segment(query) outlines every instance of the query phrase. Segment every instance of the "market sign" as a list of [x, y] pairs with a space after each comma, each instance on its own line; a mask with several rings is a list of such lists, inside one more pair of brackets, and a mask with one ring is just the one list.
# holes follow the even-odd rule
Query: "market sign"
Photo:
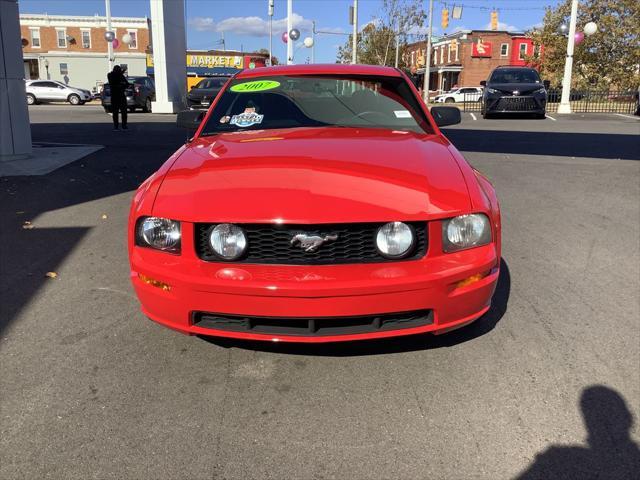
[[217, 55], [187, 55], [187, 66], [190, 67], [213, 68], [220, 67], [242, 69], [243, 67], [243, 56]]
[[479, 38], [478, 41], [472, 44], [472, 57], [485, 57], [492, 58], [492, 44], [489, 42], [482, 42]]
[[[241, 69], [243, 68], [243, 57], [236, 55], [204, 55], [186, 54], [186, 67], [213, 68], [220, 68], [218, 67]], [[153, 56], [148, 54], [147, 57], [147, 67], [154, 67]]]

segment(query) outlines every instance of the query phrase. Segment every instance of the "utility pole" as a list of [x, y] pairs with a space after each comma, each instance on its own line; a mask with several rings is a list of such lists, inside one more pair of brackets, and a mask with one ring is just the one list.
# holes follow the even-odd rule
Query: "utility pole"
[[273, 26], [274, 4], [274, 0], [268, 0], [268, 4], [269, 26], [269, 63], [272, 67], [272, 62], [273, 56], [272, 52], [273, 44], [273, 31], [272, 33]]
[[398, 16], [396, 19], [396, 42], [395, 63], [395, 68], [398, 68], [399, 62], [399, 46], [400, 26], [400, 20]]
[[292, 7], [293, 0], [287, 0], [287, 61], [287, 65], [293, 64], [293, 40], [289, 37], [289, 33], [293, 28], [292, 19], [293, 13], [293, 5]]
[[311, 57], [311, 64], [315, 63], [315, 41], [316, 25], [315, 21], [312, 21], [312, 34], [311, 38], [312, 38]]
[[432, 46], [431, 39], [432, 35], [433, 13], [433, 0], [430, 0], [429, 6], [428, 23], [428, 34], [427, 43], [425, 55], [425, 72], [423, 86], [423, 98], [425, 103], [428, 104], [429, 102], [429, 95], [430, 73], [431, 54]]
[[[108, 41], [107, 43], [108, 65], [108, 70], [110, 73], [113, 69], [113, 49], [112, 42]], [[111, 19], [110, 0], [105, 0], [106, 16], [106, 20], [107, 24], [106, 31], [111, 31]]]
[[575, 35], [577, 19], [578, 0], [572, 0], [570, 21], [567, 44], [567, 49], [562, 87], [561, 101], [557, 111], [560, 114], [567, 114], [571, 113], [570, 96], [572, 70], [574, 49]]
[[352, 64], [357, 64], [357, 46], [358, 24], [358, 0], [353, 0], [353, 23], [352, 46]]

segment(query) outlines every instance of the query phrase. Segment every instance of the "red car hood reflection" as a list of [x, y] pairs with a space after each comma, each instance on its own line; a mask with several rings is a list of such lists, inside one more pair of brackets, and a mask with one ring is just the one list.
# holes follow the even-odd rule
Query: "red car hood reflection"
[[197, 139], [184, 152], [166, 175], [154, 204], [153, 215], [191, 222], [208, 221], [247, 223], [333, 223], [402, 220], [420, 220], [462, 213], [471, 207], [466, 185], [459, 167], [448, 150], [448, 140], [438, 136], [377, 129], [331, 128], [298, 128], [227, 133]]

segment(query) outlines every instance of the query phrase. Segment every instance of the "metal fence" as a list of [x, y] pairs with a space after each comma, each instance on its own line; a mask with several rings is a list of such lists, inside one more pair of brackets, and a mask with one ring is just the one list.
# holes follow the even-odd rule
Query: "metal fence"
[[[622, 113], [631, 114], [635, 112], [638, 104], [634, 91], [607, 91], [577, 90], [571, 92], [570, 101], [572, 112], [577, 113]], [[460, 107], [463, 111], [472, 112], [477, 112], [481, 111], [482, 101], [471, 95], [465, 94], [464, 101], [453, 104]], [[551, 90], [548, 95], [547, 108], [547, 112], [552, 113], [557, 111], [561, 96], [561, 92], [557, 90]]]

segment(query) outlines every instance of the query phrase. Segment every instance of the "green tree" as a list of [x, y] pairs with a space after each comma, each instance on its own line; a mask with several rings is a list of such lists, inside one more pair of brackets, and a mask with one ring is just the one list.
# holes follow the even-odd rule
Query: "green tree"
[[[264, 54], [269, 55], [269, 50], [265, 48], [260, 48], [256, 53]], [[274, 65], [278, 65], [279, 63], [278, 59], [275, 55], [273, 56], [272, 57], [272, 64]]]
[[[581, 31], [585, 24], [593, 20], [598, 26], [598, 32], [591, 36], [585, 37], [583, 42], [575, 46], [572, 78], [573, 88], [605, 88], [628, 89], [638, 88], [640, 81], [639, 71], [640, 65], [640, 2], [636, 0], [581, 0], [578, 9], [577, 30]], [[566, 37], [558, 33], [558, 29], [561, 24], [569, 24], [571, 0], [566, 0], [557, 6], [547, 8], [542, 27], [529, 32], [536, 45], [543, 45], [544, 51], [540, 58], [529, 58], [530, 62], [540, 67], [543, 78], [551, 80], [552, 85], [560, 85], [563, 77], [566, 52]]]
[[[366, 64], [391, 66], [395, 65], [396, 29], [400, 31], [399, 38], [400, 49], [399, 62], [399, 67], [406, 67], [403, 53], [406, 48], [409, 37], [413, 36], [424, 23], [425, 14], [422, 8], [423, 1], [419, 0], [383, 0], [379, 16], [375, 18], [364, 26], [358, 36], [357, 49], [358, 63]], [[338, 49], [337, 63], [350, 63], [352, 58], [352, 35], [350, 35], [348, 41]]]

